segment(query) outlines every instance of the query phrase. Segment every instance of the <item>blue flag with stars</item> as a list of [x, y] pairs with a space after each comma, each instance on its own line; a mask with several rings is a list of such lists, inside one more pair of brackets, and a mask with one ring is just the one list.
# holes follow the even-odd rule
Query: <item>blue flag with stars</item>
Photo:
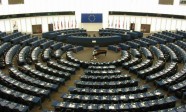
[[84, 13], [82, 14], [81, 15], [81, 23], [102, 23], [102, 14], [100, 13], [85, 13], [87, 14]]

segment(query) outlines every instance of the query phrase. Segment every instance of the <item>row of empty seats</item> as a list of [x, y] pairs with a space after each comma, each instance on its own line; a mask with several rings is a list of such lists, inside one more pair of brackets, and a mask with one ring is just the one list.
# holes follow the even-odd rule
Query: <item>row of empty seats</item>
[[18, 52], [21, 46], [18, 44], [16, 45], [15, 45], [9, 49], [7, 53], [6, 52], [5, 61], [6, 65], [11, 66], [12, 65], [14, 54], [15, 56]]

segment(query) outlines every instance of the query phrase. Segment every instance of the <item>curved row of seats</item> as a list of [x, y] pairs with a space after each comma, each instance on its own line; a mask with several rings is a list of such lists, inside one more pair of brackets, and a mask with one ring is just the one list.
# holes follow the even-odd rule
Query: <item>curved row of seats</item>
[[48, 48], [44, 50], [41, 57], [44, 62], [49, 61], [51, 58], [52, 49]]
[[64, 40], [70, 36], [87, 36], [87, 33], [85, 29], [82, 29], [76, 28], [74, 29], [67, 29], [55, 31], [50, 32], [42, 33], [42, 37], [48, 39], [53, 40], [60, 41]]
[[60, 50], [62, 49], [58, 49], [56, 50], [51, 53], [51, 57], [55, 59], [60, 59], [62, 55], [62, 53], [63, 55], [65, 51]]
[[70, 44], [66, 44], [64, 45], [60, 48], [64, 51], [67, 51], [72, 48], [74, 47]]
[[13, 33], [9, 35], [2, 36], [0, 39], [2, 42], [9, 42], [13, 39], [22, 35], [21, 32], [17, 32]]
[[66, 80], [60, 77], [55, 76], [52, 74], [42, 72], [38, 70], [34, 69], [29, 65], [25, 65], [23, 66], [24, 70], [24, 72], [22, 69], [22, 73], [23, 72], [32, 76], [32, 77], [36, 77], [41, 80], [45, 81], [59, 85], [60, 84], [64, 84], [65, 81]]
[[173, 43], [169, 43], [168, 45], [176, 54], [178, 58], [179, 63], [181, 61], [186, 62], [186, 51], [177, 45]]
[[69, 61], [66, 60], [62, 58], [56, 61], [59, 62], [57, 63], [67, 66], [78, 69], [80, 68], [80, 64]]
[[[177, 83], [169, 87], [169, 91], [172, 92], [178, 91], [185, 88], [186, 84], [186, 80], [184, 80], [182, 81]], [[182, 95], [181, 94], [181, 96], [182, 96]]]
[[160, 49], [155, 46], [151, 46], [150, 48], [152, 52], [153, 54], [154, 52], [154, 54], [158, 59], [159, 60], [165, 60], [164, 54], [163, 53]]
[[71, 94], [65, 94], [67, 93], [62, 94], [61, 99], [62, 97], [64, 101], [66, 101], [76, 103], [85, 103], [89, 104], [87, 103], [94, 104], [110, 104], [127, 103], [132, 102], [145, 101], [157, 99], [162, 98], [164, 97], [163, 93], [159, 92], [161, 91], [155, 90], [155, 91], [149, 92], [144, 92], [126, 95], [87, 95]]
[[11, 47], [11, 43], [7, 42], [3, 43], [2, 43], [0, 47], [0, 56], [1, 56]]
[[1, 92], [0, 97], [2, 97], [4, 99], [9, 100], [13, 100], [11, 101], [17, 102], [24, 105], [25, 104], [30, 107], [32, 108], [34, 105], [37, 105], [41, 103], [41, 98], [36, 96], [31, 95], [20, 92], [16, 90], [14, 90], [10, 88], [0, 84], [0, 94]]
[[140, 44], [137, 43], [133, 41], [127, 41], [126, 44], [129, 44], [127, 45], [132, 46], [130, 47], [136, 49], [140, 47]]
[[[31, 85], [34, 86], [46, 89], [53, 90], [57, 90], [58, 86], [54, 84], [43, 81], [32, 77], [27, 74], [25, 74], [13, 67], [12, 67], [10, 68], [9, 69], [9, 73], [11, 77], [20, 81]], [[21, 70], [24, 71], [24, 69]]]
[[51, 68], [41, 63], [36, 63], [35, 66], [36, 69], [42, 72], [51, 74], [58, 77], [64, 78], [66, 80], [70, 79], [70, 73], [61, 71], [53, 68]]
[[18, 55], [18, 63], [19, 65], [23, 65], [26, 64], [27, 61], [26, 61], [30, 51], [30, 46], [26, 46], [22, 48]]
[[179, 40], [178, 41], [174, 42], [182, 48], [182, 49], [186, 50], [186, 42]]
[[157, 45], [158, 43], [159, 42], [153, 39], [147, 38], [141, 38], [141, 40], [142, 40], [149, 43], [151, 45]]
[[86, 88], [81, 88], [73, 87], [69, 87], [68, 91], [72, 94], [87, 95], [122, 95], [131, 94], [138, 93], [147, 92], [147, 91], [150, 87], [148, 85], [144, 85], [142, 86], [126, 87], [120, 88], [106, 89], [102, 89]]
[[45, 42], [41, 44], [40, 43], [40, 47], [43, 49], [45, 49], [51, 46], [54, 42], [53, 40], [50, 40]]
[[31, 54], [31, 57], [32, 61], [37, 62], [38, 60], [38, 56], [41, 52], [43, 50], [39, 47], [35, 47]]
[[7, 35], [6, 32], [1, 32], [0, 30], [0, 37], [3, 37]]
[[145, 101], [141, 101], [133, 103], [128, 103], [110, 104], [94, 104], [80, 103], [62, 102], [53, 102], [54, 107], [55, 105], [55, 110], [58, 111], [79, 111], [83, 112], [90, 111], [94, 111], [98, 112], [101, 111], [103, 112], [108, 111], [112, 112], [119, 111], [133, 111], [137, 112], [142, 111], [152, 111], [164, 109], [169, 108], [171, 108], [175, 106], [176, 98], [172, 96], [168, 97], [154, 100]]
[[124, 43], [119, 43], [118, 46], [123, 50], [129, 50], [130, 48], [130, 46]]
[[177, 62], [178, 61], [178, 57], [177, 56], [173, 50], [167, 46], [163, 44], [160, 44], [160, 50], [164, 53], [165, 59], [167, 62], [168, 60]]
[[114, 75], [121, 74], [121, 71], [117, 69], [115, 70], [95, 70], [87, 69], [83, 72], [87, 75], [100, 75], [101, 73], [102, 76], [107, 75], [107, 76]]
[[166, 35], [161, 33], [154, 33], [153, 35], [157, 37], [159, 37], [166, 40], [168, 42], [173, 42], [177, 39], [171, 36]]
[[6, 64], [5, 63], [5, 58], [4, 60], [5, 56], [4, 54], [8, 51], [6, 50], [9, 50], [11, 46], [11, 43], [7, 42], [5, 42], [1, 44], [0, 47], [0, 58], [1, 56], [0, 61], [0, 68], [5, 68]]
[[142, 58], [142, 56], [140, 52], [136, 49], [130, 49], [130, 54], [134, 57], [138, 58]]
[[142, 70], [152, 65], [153, 61], [148, 59], [143, 60], [142, 62], [130, 67], [129, 68], [130, 73], [131, 72], [136, 73], [140, 70]]
[[29, 85], [25, 83], [19, 81], [13, 78], [12, 78], [5, 74], [1, 72], [0, 75], [0, 79], [2, 84], [8, 87], [15, 89], [24, 93], [31, 94], [35, 96], [42, 97], [40, 98], [47, 97], [48, 97], [50, 92], [49, 90], [44, 89]]
[[6, 65], [11, 66], [12, 64], [14, 55], [16, 55], [19, 50], [21, 46], [18, 44], [16, 45], [15, 45], [9, 49], [7, 53], [6, 52], [5, 61]]
[[28, 38], [20, 42], [21, 46], [31, 45], [29, 44], [32, 43], [34, 41], [38, 40], [38, 37], [31, 37], [33, 38]]
[[148, 36], [148, 38], [154, 40], [158, 42], [158, 44], [166, 44], [167, 42], [168, 41], [159, 37], [153, 36]]
[[23, 35], [21, 36], [20, 36], [16, 38], [11, 39], [10, 42], [13, 44], [18, 44], [22, 41], [27, 39], [31, 36], [29, 35]]
[[141, 48], [142, 47], [147, 47], [151, 44], [150, 43], [143, 40], [139, 38], [139, 39], [132, 40], [135, 42], [139, 44]]
[[123, 68], [128, 69], [132, 66], [136, 65], [142, 62], [142, 59], [136, 58], [131, 58], [131, 60], [124, 62], [122, 65]]
[[178, 68], [177, 63], [175, 62], [170, 62], [169, 66], [168, 64], [167, 67], [153, 74], [148, 74], [150, 75], [146, 77], [147, 82], [148, 81], [152, 81], [167, 77], [172, 75], [176, 73]]
[[157, 85], [162, 87], [165, 88], [167, 87], [167, 84], [169, 86], [181, 81], [185, 80], [186, 76], [185, 77], [186, 71], [186, 65], [184, 65], [184, 66], [180, 71], [175, 74], [173, 74], [173, 75], [157, 81], [156, 82]]
[[168, 35], [169, 36], [174, 37], [179, 40], [183, 39], [184, 37], [184, 36], [177, 33], [172, 32], [168, 31], [162, 31], [162, 34]]
[[13, 111], [16, 112], [29, 112], [29, 107], [28, 106], [17, 103], [4, 99], [0, 98], [0, 107], [1, 111], [6, 112], [6, 111], [9, 112]]
[[137, 75], [143, 79], [145, 79], [149, 74], [153, 74], [161, 70], [162, 70], [162, 67], [163, 69], [165, 65], [164, 61], [160, 60], [156, 61], [152, 66], [150, 66], [147, 68], [137, 71]]
[[47, 64], [48, 66], [55, 69], [64, 71], [65, 72], [72, 73], [70, 74], [75, 74], [76, 69], [72, 67], [66, 66], [58, 63], [54, 61], [48, 61]]
[[130, 30], [117, 29], [111, 28], [107, 28], [103, 29], [99, 29], [99, 35], [101, 36], [105, 36], [118, 35], [122, 37], [124, 41], [133, 40], [134, 39], [143, 37], [143, 33], [142, 32], [134, 31], [131, 32]]
[[101, 88], [105, 89], [114, 88], [119, 87], [117, 88], [125, 87], [129, 87], [138, 86], [138, 81], [136, 80], [126, 80], [122, 81], [114, 81], [106, 82], [98, 81], [100, 82], [96, 81], [98, 82], [92, 81], [76, 81], [75, 83], [77, 87], [84, 88], [88, 87], [89, 88]]
[[141, 47], [140, 50], [143, 54], [145, 57], [145, 58], [149, 59], [153, 59], [154, 58], [150, 50], [145, 47]]
[[80, 80], [81, 79], [83, 81], [101, 81], [99, 82], [104, 81], [120, 81], [128, 79], [129, 81], [130, 77], [127, 75], [122, 75], [124, 74], [118, 75], [107, 75], [109, 76], [102, 74], [104, 75], [85, 75], [81, 76]]
[[34, 48], [47, 41], [45, 40], [47, 39], [42, 38], [41, 39], [35, 40], [28, 44], [30, 46], [33, 48]]
[[108, 50], [113, 50], [111, 51], [119, 52], [120, 51], [120, 47], [119, 47], [115, 45], [108, 45]]
[[68, 60], [72, 62], [78, 63], [79, 64], [84, 68], [86, 68], [91, 65], [116, 65], [117, 66], [122, 65], [122, 63], [130, 59], [130, 56], [128, 52], [126, 51], [122, 51], [121, 54], [121, 58], [113, 61], [111, 62], [105, 62], [101, 63], [99, 62], [95, 62], [81, 61], [75, 58], [73, 55], [72, 51], [68, 51], [66, 54], [67, 61]]
[[88, 69], [95, 70], [112, 70], [116, 69], [116, 66], [112, 65], [108, 66], [88, 66], [87, 70]]

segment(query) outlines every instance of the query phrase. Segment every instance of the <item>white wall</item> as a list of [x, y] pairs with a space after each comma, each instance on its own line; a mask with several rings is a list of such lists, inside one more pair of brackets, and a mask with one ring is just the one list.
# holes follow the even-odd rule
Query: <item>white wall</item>
[[[122, 15], [124, 16], [119, 15], [117, 15], [112, 16], [114, 15], [108, 17], [108, 22], [109, 22], [107, 27], [113, 28], [128, 29], [128, 31], [130, 27], [130, 23], [135, 23], [135, 29], [136, 31], [140, 31], [141, 27], [141, 24], [150, 24], [151, 26], [151, 31], [152, 33], [155, 32], [167, 30], [172, 31], [177, 30], [175, 29], [182, 30], [186, 30], [186, 20], [182, 19], [166, 18], [157, 17], [143, 16], [132, 16]], [[115, 23], [117, 24], [116, 26], [115, 28]], [[114, 24], [112, 27], [113, 22]], [[118, 22], [119, 19], [120, 22]], [[119, 23], [121, 24], [119, 25], [118, 25]], [[121, 27], [118, 27], [119, 26]]]
[[180, 30], [186, 30], [186, 20], [181, 19], [167, 18], [156, 17], [144, 16], [139, 16], [117, 15], [110, 15], [110, 17], [107, 13], [107, 18], [105, 19], [106, 18], [102, 19], [106, 22], [100, 24], [99, 22], [98, 24], [92, 23], [80, 23], [81, 20], [75, 16], [51, 16], [31, 17], [22, 18], [6, 19], [1, 19], [0, 22], [0, 31], [12, 32], [13, 30], [13, 24], [15, 20], [19, 31], [27, 33], [32, 33], [32, 25], [41, 24], [42, 26], [42, 30], [43, 32], [47, 32], [48, 30], [48, 24], [52, 24], [55, 23], [56, 30], [66, 29], [71, 28], [84, 28], [88, 30], [86, 31], [97, 31], [102, 28], [114, 28], [125, 29], [129, 29], [130, 25], [130, 23], [135, 23], [135, 29], [136, 31], [140, 31], [141, 29], [141, 24], [151, 24], [151, 33], [165, 30], [169, 30], [173, 31], [177, 29]]
[[11, 32], [13, 31], [13, 25], [15, 22], [15, 20], [17, 25], [18, 31], [25, 33], [32, 33], [32, 25], [41, 24], [42, 26], [42, 30], [43, 32], [47, 32], [48, 30], [48, 24], [52, 24], [55, 23], [56, 30], [66, 29], [71, 28], [79, 27], [79, 26], [74, 24], [76, 23], [75, 20], [75, 16], [43, 16], [39, 17], [30, 17], [22, 18], [6, 19], [1, 19], [0, 22], [0, 31]]

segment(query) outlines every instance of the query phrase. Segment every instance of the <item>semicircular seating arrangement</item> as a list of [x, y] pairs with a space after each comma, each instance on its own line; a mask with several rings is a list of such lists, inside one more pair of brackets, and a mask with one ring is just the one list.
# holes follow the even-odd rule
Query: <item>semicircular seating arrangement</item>
[[165, 59], [167, 62], [168, 60], [177, 62], [178, 60], [178, 58], [174, 51], [167, 46], [163, 44], [160, 44], [160, 50], [164, 53]]
[[5, 59], [5, 64], [11, 66], [12, 64], [13, 59], [14, 55], [16, 55], [20, 48], [20, 45], [14, 45], [14, 46], [10, 48], [6, 54]]
[[28, 57], [30, 49], [30, 46], [26, 46], [22, 48], [18, 55], [18, 64], [20, 65], [24, 65], [25, 64], [27, 59], [26, 58]]
[[[17, 112], [37, 112], [41, 111], [46, 112], [122, 112], [128, 111], [131, 112], [146, 112], [150, 111], [171, 112], [186, 112], [186, 31], [181, 31], [172, 32], [170, 31], [164, 31], [152, 34], [151, 36], [143, 37], [143, 33], [135, 31], [133, 32], [126, 30], [110, 28], [100, 29], [99, 32], [100, 38], [96, 41], [102, 43], [106, 42], [104, 47], [93, 43], [93, 37], [89, 38], [85, 29], [81, 29], [75, 28], [43, 33], [41, 38], [29, 35], [25, 35], [20, 32], [13, 33], [9, 35], [1, 31], [0, 40], [0, 111]], [[103, 49], [101, 48], [107, 49], [106, 51], [112, 54], [120, 55], [120, 58], [103, 62], [98, 60], [83, 61], [76, 56], [80, 55], [83, 60], [84, 54], [82, 54], [88, 50]], [[114, 42], [114, 38], [120, 41]], [[86, 41], [90, 41], [90, 45]]]
[[140, 49], [144, 56], [148, 59], [154, 59], [154, 58], [151, 52], [148, 48], [144, 47], [141, 47]]

